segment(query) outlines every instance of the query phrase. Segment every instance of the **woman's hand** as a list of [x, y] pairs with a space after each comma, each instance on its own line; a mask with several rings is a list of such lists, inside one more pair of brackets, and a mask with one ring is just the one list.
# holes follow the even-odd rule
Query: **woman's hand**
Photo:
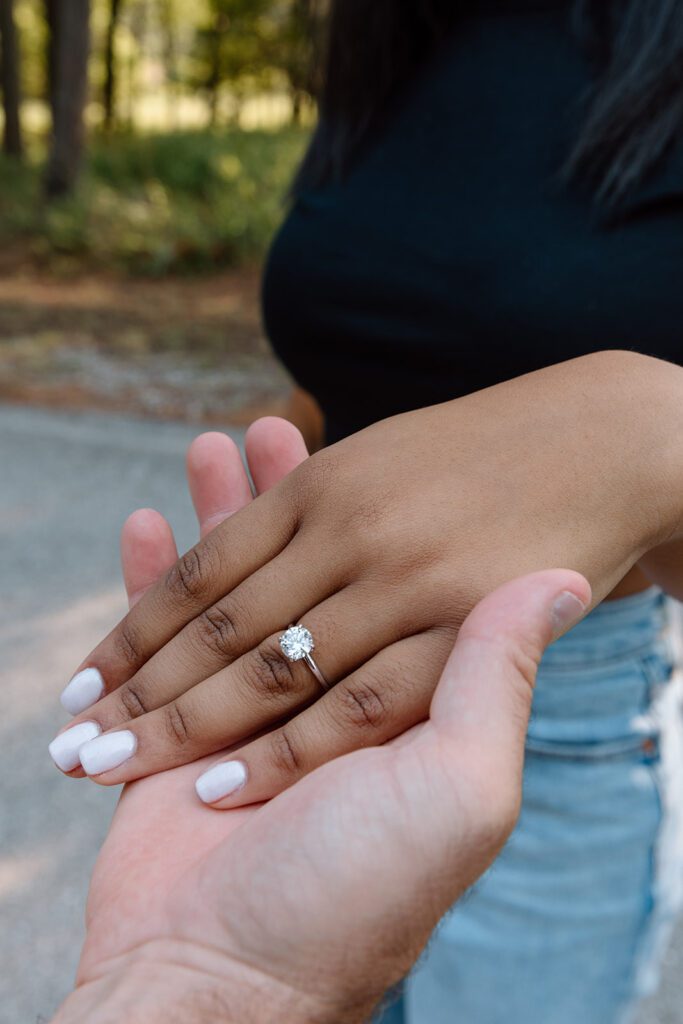
[[[218, 525], [253, 500], [252, 486], [237, 445], [225, 434], [210, 431], [197, 437], [190, 446], [186, 461], [187, 479], [202, 539]], [[121, 564], [130, 608], [134, 606], [151, 586], [159, 581], [178, 559], [177, 547], [171, 526], [163, 516], [153, 509], [145, 508], [132, 513], [125, 522], [121, 536]], [[254, 424], [245, 438], [249, 467], [257, 494], [270, 489], [309, 456], [302, 433], [285, 419], [267, 416]], [[79, 751], [85, 741], [98, 733], [99, 727], [87, 722], [79, 729], [64, 729], [50, 745], [50, 753], [56, 765], [74, 777], [83, 777], [84, 773], [80, 767]]]
[[[437, 680], [460, 625], [473, 604], [502, 581], [550, 564], [568, 564], [590, 578], [598, 602], [645, 552], [681, 533], [683, 369], [645, 357], [616, 352], [589, 356], [543, 370], [447, 404], [386, 420], [311, 458], [265, 495], [219, 526], [169, 571], [82, 664], [100, 672], [107, 695], [76, 720], [92, 720], [107, 732], [81, 749], [85, 769], [103, 784], [118, 783], [193, 760], [266, 729], [273, 730], [241, 748], [200, 786], [203, 797], [222, 807], [266, 799], [327, 760], [358, 747], [383, 743], [424, 718]], [[301, 620], [316, 638], [315, 658], [333, 688], [326, 694], [304, 663], [287, 661], [277, 641], [284, 628]]]
[[[169, 1024], [245, 1023], [349, 1024], [365, 1020], [385, 990], [405, 974], [419, 954], [439, 917], [491, 862], [514, 826], [520, 802], [524, 741], [536, 668], [545, 644], [579, 618], [591, 597], [587, 582], [570, 571], [554, 569], [507, 584], [483, 601], [464, 625], [432, 704], [430, 721], [395, 744], [354, 753], [320, 769], [269, 804], [216, 815], [192, 797], [193, 765], [162, 773], [126, 787], [94, 872], [88, 906], [87, 936], [78, 973], [78, 987], [59, 1012], [53, 1024]], [[134, 527], [129, 538], [152, 575], [164, 568], [164, 547]], [[133, 598], [146, 581], [131, 565], [128, 584]]]

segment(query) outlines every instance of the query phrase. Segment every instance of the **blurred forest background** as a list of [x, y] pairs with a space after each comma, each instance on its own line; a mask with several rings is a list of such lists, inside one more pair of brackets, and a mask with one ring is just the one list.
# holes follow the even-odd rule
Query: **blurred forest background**
[[65, 405], [93, 405], [209, 420], [226, 414], [245, 418], [281, 399], [286, 383], [260, 336], [257, 302], [260, 262], [285, 209], [286, 191], [316, 118], [317, 55], [324, 30], [325, 0], [0, 0], [0, 75], [3, 151], [0, 160], [0, 396]]

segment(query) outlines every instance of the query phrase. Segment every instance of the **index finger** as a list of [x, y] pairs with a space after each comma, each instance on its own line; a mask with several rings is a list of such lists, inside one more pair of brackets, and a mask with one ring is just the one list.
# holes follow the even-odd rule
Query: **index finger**
[[295, 503], [281, 485], [226, 520], [178, 560], [157, 584], [151, 587], [123, 619], [84, 661], [62, 695], [63, 706], [72, 714], [78, 714], [126, 681], [187, 624], [284, 550], [297, 530], [297, 515]]

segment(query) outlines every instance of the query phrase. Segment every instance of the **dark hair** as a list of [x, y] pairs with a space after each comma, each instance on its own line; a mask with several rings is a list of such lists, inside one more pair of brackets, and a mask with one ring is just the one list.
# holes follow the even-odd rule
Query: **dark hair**
[[[591, 60], [594, 71], [592, 88], [584, 98], [583, 126], [564, 166], [564, 178], [588, 182], [599, 202], [616, 205], [661, 160], [683, 128], [683, 0], [574, 0], [573, 22], [577, 38]], [[304, 187], [342, 177], [390, 103], [410, 81], [456, 23], [463, 5], [455, 0], [331, 0], [319, 101], [321, 118], [294, 185], [294, 193]]]

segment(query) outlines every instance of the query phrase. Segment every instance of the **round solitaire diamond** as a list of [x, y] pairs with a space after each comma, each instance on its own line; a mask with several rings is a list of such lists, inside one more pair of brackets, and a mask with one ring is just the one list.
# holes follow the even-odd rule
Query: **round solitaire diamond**
[[309, 630], [299, 624], [290, 628], [280, 637], [279, 642], [283, 652], [289, 660], [294, 661], [301, 660], [314, 649], [314, 643], [312, 635]]

